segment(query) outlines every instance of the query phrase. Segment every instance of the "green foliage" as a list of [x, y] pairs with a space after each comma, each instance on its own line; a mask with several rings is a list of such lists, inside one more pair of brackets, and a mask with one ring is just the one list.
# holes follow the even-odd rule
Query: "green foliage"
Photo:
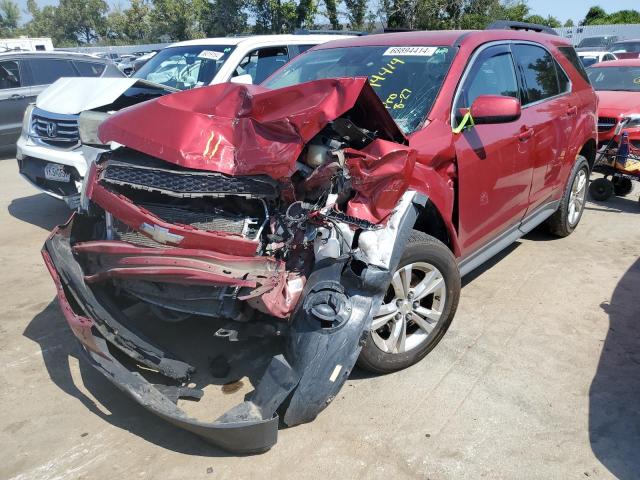
[[599, 7], [592, 7], [587, 14], [585, 18], [581, 23], [581, 25], [597, 25], [620, 24], [635, 24], [640, 23], [640, 12], [636, 10], [622, 10], [609, 14]]
[[347, 10], [347, 16], [349, 23], [350, 29], [361, 30], [365, 28], [365, 18], [367, 11], [367, 0], [343, 0]]
[[565, 23], [564, 26], [565, 28], [569, 28], [574, 27], [574, 23], [572, 19], [568, 19]]
[[13, 35], [18, 29], [18, 25], [21, 15], [18, 5], [13, 0], [0, 0], [0, 37], [7, 37]]

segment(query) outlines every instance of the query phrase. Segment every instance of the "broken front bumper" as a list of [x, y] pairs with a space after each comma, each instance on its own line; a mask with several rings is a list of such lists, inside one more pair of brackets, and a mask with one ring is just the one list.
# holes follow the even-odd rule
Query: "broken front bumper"
[[263, 378], [256, 388], [251, 401], [246, 401], [231, 409], [212, 423], [205, 423], [191, 418], [175, 404], [180, 397], [193, 397], [202, 392], [179, 386], [151, 384], [139, 374], [128, 369], [109, 352], [107, 341], [140, 364], [161, 374], [179, 384], [185, 384], [194, 368], [178, 359], [167, 355], [143, 336], [129, 329], [123, 324], [122, 314], [108, 301], [92, 291], [85, 282], [81, 267], [74, 259], [69, 237], [74, 217], [65, 225], [57, 228], [46, 242], [42, 252], [43, 258], [56, 286], [58, 302], [71, 329], [80, 342], [84, 358], [110, 381], [143, 407], [175, 425], [197, 434], [216, 446], [237, 453], [255, 453], [267, 450], [277, 442], [278, 418], [275, 411], [297, 384], [294, 372], [282, 355], [274, 356]]

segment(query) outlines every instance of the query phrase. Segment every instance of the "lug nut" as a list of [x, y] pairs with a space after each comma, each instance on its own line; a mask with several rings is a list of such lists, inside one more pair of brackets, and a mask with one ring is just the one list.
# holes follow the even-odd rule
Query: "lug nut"
[[408, 297], [410, 299], [412, 299], [414, 296], [414, 292], [410, 291], [412, 292], [409, 292]]
[[402, 318], [402, 314], [401, 313], [397, 313], [394, 318], [396, 319], [394, 320], [400, 320]]
[[420, 305], [418, 301], [414, 301], [416, 302], [413, 302], [413, 309], [415, 309], [419, 308]]
[[403, 300], [402, 299], [398, 299], [396, 302], [396, 304], [398, 307], [402, 306], [403, 302]]

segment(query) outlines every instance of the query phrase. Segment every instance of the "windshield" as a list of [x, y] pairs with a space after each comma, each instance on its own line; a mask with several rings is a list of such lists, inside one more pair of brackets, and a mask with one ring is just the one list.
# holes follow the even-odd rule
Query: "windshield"
[[640, 51], [640, 42], [619, 42], [614, 44], [610, 47], [609, 51], [614, 52], [636, 52]]
[[395, 121], [405, 134], [413, 132], [421, 123], [431, 109], [455, 54], [455, 49], [450, 47], [426, 46], [404, 46], [400, 47], [378, 46], [368, 46], [313, 50], [299, 56], [272, 76], [262, 85], [271, 88], [278, 88], [320, 79], [347, 77], [368, 77], [370, 84]]
[[640, 92], [640, 67], [597, 67], [588, 69], [589, 78], [593, 87], [597, 91], [621, 91]]
[[209, 85], [221, 67], [235, 47], [231, 45], [195, 45], [191, 46], [170, 47], [160, 51], [132, 76], [156, 83], [183, 90]]
[[609, 43], [607, 37], [590, 37], [584, 39], [578, 44], [578, 48], [589, 47], [605, 47]]

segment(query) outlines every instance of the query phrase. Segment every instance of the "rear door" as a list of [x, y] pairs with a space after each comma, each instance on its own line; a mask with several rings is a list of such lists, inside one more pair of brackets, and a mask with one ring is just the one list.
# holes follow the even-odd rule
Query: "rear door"
[[259, 84], [282, 66], [286, 64], [289, 60], [289, 54], [287, 46], [269, 46], [253, 50], [246, 55], [240, 62], [233, 73], [232, 77], [249, 74], [251, 76], [253, 84]]
[[0, 61], [0, 146], [5, 146], [10, 145], [16, 142], [21, 131], [23, 114], [27, 106], [31, 100], [30, 95], [30, 88], [26, 85], [22, 62], [18, 57], [14, 59], [3, 57]]
[[578, 111], [577, 103], [571, 94], [571, 85], [568, 77], [549, 52], [540, 45], [528, 43], [512, 45], [513, 55], [521, 77], [524, 91], [522, 95], [522, 117], [523, 127], [532, 131], [533, 135], [530, 146], [533, 173], [527, 215], [553, 201], [560, 186], [562, 167], [565, 162]]
[[[530, 153], [531, 134], [521, 120], [508, 123], [479, 125], [466, 129], [454, 137], [458, 168], [459, 237], [463, 256], [468, 255], [520, 222], [527, 208], [532, 172]], [[463, 78], [463, 83], [454, 102], [454, 127], [459, 120], [461, 110], [468, 109], [479, 95], [499, 95], [520, 98], [520, 91], [509, 44], [488, 47], [478, 53]]]

